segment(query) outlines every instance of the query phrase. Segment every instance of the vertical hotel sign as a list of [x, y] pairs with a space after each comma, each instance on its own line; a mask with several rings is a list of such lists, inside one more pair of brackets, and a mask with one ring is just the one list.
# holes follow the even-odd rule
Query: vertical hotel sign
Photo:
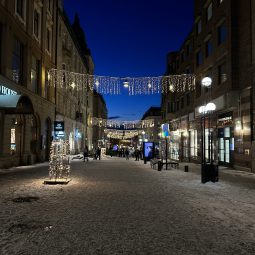
[[0, 85], [0, 95], [17, 95], [17, 92], [6, 87], [2, 85]]

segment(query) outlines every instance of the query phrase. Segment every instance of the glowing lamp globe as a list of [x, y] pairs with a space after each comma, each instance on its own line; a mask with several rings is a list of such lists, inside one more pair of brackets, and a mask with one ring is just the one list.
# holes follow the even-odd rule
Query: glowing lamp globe
[[215, 111], [216, 109], [216, 105], [213, 103], [208, 103], [205, 108], [206, 108], [206, 111]]
[[199, 113], [203, 113], [206, 112], [206, 106], [200, 106], [199, 109]]
[[210, 87], [212, 84], [212, 79], [210, 77], [206, 77], [204, 78], [203, 78], [201, 82], [203, 86], [208, 87]]

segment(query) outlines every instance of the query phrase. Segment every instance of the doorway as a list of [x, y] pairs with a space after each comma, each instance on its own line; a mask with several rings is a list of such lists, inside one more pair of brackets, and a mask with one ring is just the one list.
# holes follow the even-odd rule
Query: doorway
[[219, 163], [222, 165], [226, 166], [230, 166], [231, 164], [231, 148], [233, 147], [232, 140], [232, 128], [230, 127], [225, 127], [227, 128], [223, 128], [219, 129], [219, 151]]

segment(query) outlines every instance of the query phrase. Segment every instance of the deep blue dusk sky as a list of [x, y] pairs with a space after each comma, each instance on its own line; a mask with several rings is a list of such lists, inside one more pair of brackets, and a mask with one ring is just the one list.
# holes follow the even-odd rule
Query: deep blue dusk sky
[[[64, 0], [65, 9], [71, 22], [73, 22], [74, 14], [78, 13], [81, 25], [84, 29], [88, 46], [91, 50], [92, 55], [95, 66], [95, 74], [98, 75], [127, 77], [140, 76], [159, 76], [163, 75], [166, 69], [166, 56], [168, 52], [178, 50], [192, 28], [193, 20], [193, 0], [90, 0]], [[104, 96], [108, 110], [108, 116], [121, 116], [121, 119], [133, 120], [140, 119], [145, 111], [151, 106], [160, 106], [160, 95], [148, 96]]]

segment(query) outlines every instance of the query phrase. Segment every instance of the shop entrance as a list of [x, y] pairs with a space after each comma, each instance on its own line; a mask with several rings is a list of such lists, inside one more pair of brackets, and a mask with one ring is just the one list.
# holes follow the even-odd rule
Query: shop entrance
[[230, 166], [231, 164], [231, 151], [233, 147], [233, 141], [232, 132], [232, 128], [230, 127], [225, 127], [227, 128], [223, 128], [219, 129], [218, 133], [219, 135], [219, 162], [221, 165]]

